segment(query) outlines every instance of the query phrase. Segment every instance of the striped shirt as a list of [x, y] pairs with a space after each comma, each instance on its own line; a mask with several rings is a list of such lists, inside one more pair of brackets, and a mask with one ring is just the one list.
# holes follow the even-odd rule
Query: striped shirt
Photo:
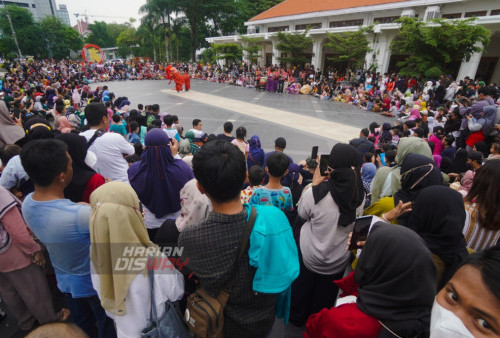
[[475, 204], [465, 203], [466, 215], [467, 213], [465, 224], [463, 229], [463, 233], [468, 247], [477, 251], [483, 250], [491, 247], [495, 245], [500, 237], [500, 230], [496, 231], [483, 228], [479, 223], [478, 211]]

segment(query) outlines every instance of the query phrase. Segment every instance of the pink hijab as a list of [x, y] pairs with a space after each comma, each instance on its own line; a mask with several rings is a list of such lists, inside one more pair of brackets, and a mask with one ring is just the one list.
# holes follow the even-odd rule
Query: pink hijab
[[408, 120], [415, 120], [419, 118], [420, 118], [420, 109], [418, 108], [412, 108], [410, 112], [410, 116]]
[[70, 133], [72, 129], [72, 127], [68, 120], [65, 116], [62, 116], [58, 118], [58, 130], [62, 133]]

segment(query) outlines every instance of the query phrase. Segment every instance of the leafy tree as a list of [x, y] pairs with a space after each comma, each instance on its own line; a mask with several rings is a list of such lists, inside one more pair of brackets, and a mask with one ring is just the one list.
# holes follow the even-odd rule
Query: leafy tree
[[253, 17], [280, 3], [284, 0], [245, 0], [241, 1], [240, 0], [241, 12], [244, 21], [247, 21]]
[[11, 52], [17, 53], [17, 49], [14, 42], [9, 22], [7, 18], [6, 11], [9, 12], [22, 55], [26, 55], [39, 56], [43, 48], [43, 41], [41, 38], [41, 31], [37, 23], [36, 24], [31, 13], [28, 9], [12, 5], [10, 5], [0, 9], [0, 30], [3, 32], [0, 45], [2, 54], [7, 54]]
[[107, 23], [107, 28], [109, 36], [114, 40], [112, 41], [117, 41], [118, 37], [123, 31], [132, 27], [130, 23], [126, 22], [128, 23], [117, 24], [119, 23]]
[[278, 32], [278, 38], [279, 42], [277, 45], [277, 49], [286, 55], [278, 58], [281, 63], [289, 64], [299, 66], [310, 61], [304, 54], [304, 51], [312, 46], [312, 40], [307, 36], [307, 30], [302, 33], [290, 33]]
[[84, 42], [94, 44], [102, 48], [115, 47], [116, 42], [111, 36], [108, 30], [107, 23], [102, 21], [97, 21], [92, 24], [89, 24], [89, 29], [91, 32]]
[[325, 47], [329, 48], [337, 55], [328, 59], [338, 64], [343, 66], [345, 70], [357, 68], [363, 65], [366, 54], [370, 50], [368, 41], [365, 34], [366, 29], [359, 29], [358, 31], [350, 32], [328, 33], [328, 42], [325, 43]]
[[206, 64], [207, 63], [212, 64], [216, 62], [217, 58], [216, 59], [216, 54], [214, 48], [210, 47], [204, 49], [200, 56], [201, 63], [202, 62]]
[[44, 42], [46, 47], [41, 56], [46, 57], [59, 59], [69, 57], [71, 50], [76, 51], [82, 48], [83, 44], [78, 32], [72, 28], [63, 24], [60, 19], [54, 16], [47, 16], [40, 22], [40, 26]]
[[408, 55], [407, 59], [398, 63], [401, 68], [400, 73], [404, 75], [415, 76], [423, 76], [427, 72], [430, 76], [429, 69], [434, 68], [431, 74], [436, 74], [440, 70], [441, 74], [454, 72], [453, 65], [469, 59], [473, 53], [482, 51], [487, 47], [490, 42], [491, 32], [482, 26], [474, 24], [475, 18], [464, 20], [449, 21], [440, 19], [434, 20], [429, 23], [423, 22], [413, 18], [408, 18], [404, 17], [397, 20], [401, 23], [399, 34], [391, 44], [391, 49], [394, 54]]
[[261, 44], [262, 40], [261, 38], [257, 38], [247, 37], [241, 35], [239, 36], [240, 40], [247, 46], [241, 46], [242, 50], [247, 52], [247, 56], [251, 64], [256, 64], [260, 55]]
[[226, 60], [227, 63], [234, 62], [241, 60], [242, 55], [242, 51], [239, 44], [235, 43], [224, 43], [220, 44], [213, 44], [212, 47], [215, 53], [216, 57], [216, 59], [221, 60], [221, 59]]
[[126, 57], [132, 53], [134, 48], [139, 42], [139, 38], [136, 33], [136, 28], [131, 27], [122, 31], [118, 37], [117, 40], [118, 51], [117, 52], [120, 57]]

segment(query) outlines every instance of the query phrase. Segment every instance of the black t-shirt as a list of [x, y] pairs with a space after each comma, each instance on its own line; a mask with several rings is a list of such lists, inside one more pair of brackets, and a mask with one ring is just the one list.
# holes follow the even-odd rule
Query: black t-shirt
[[217, 137], [218, 140], [223, 140], [229, 142], [233, 142], [231, 141], [235, 139], [235, 138], [231, 136], [228, 136], [224, 134], [218, 134]]

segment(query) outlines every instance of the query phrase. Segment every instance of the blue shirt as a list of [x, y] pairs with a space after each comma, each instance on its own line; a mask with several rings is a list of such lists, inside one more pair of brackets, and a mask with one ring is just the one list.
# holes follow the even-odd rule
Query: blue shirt
[[90, 206], [75, 203], [67, 199], [61, 199], [49, 201], [36, 201], [32, 199], [32, 194], [28, 194], [23, 203], [22, 210], [24, 218], [29, 227], [47, 248], [54, 268], [59, 290], [64, 293], [70, 293], [74, 299], [92, 296], [97, 294], [92, 285], [90, 274], [90, 257], [89, 253], [90, 241], [89, 221], [91, 210]]
[[291, 191], [288, 187], [283, 187], [280, 189], [270, 189], [263, 187], [255, 189], [249, 202], [249, 204], [255, 205], [259, 205], [274, 206], [284, 211], [293, 211], [293, 201]]

